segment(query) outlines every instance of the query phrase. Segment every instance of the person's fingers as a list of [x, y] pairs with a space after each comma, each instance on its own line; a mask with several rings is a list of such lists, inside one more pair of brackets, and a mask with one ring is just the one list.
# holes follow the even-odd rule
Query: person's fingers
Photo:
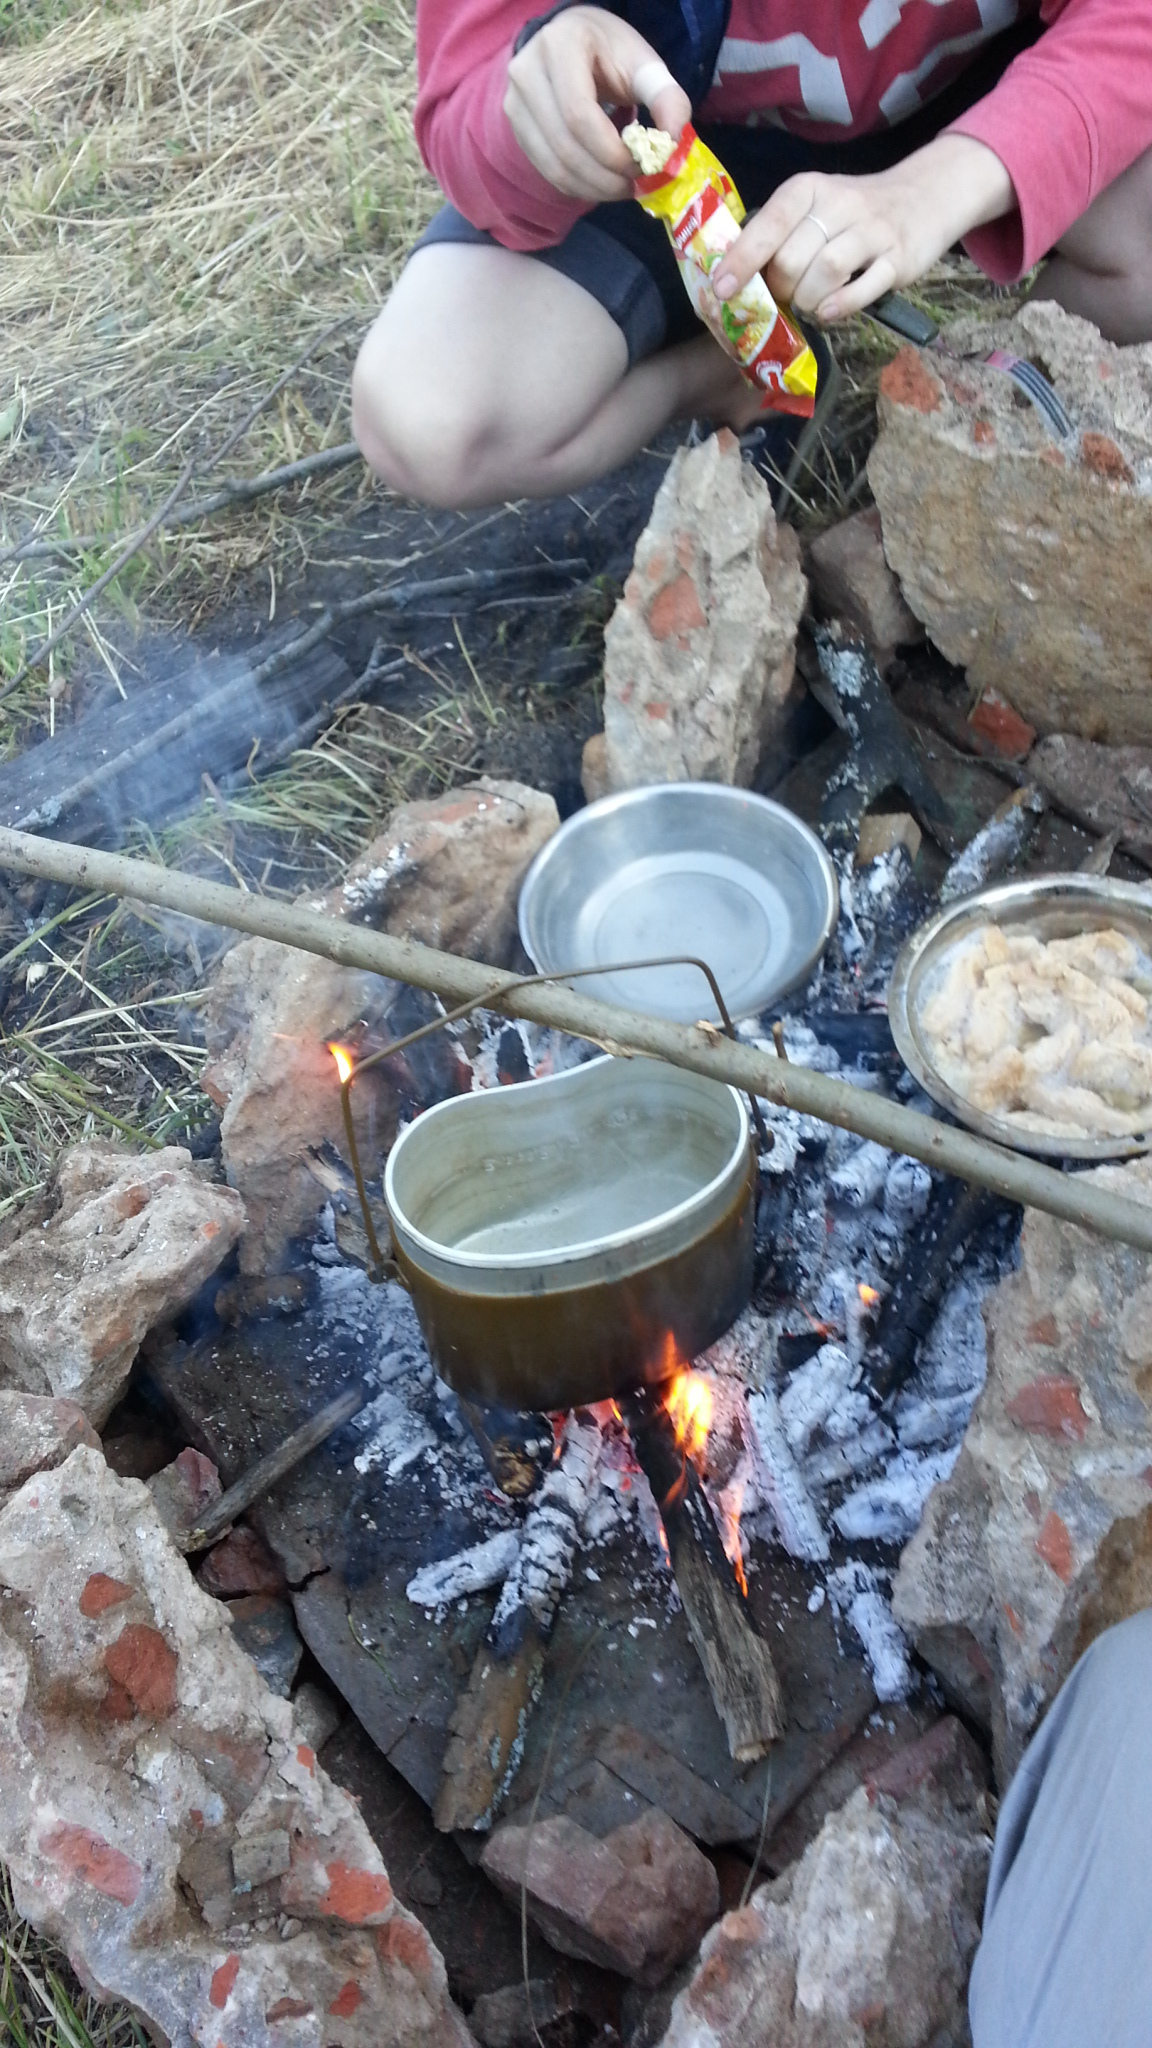
[[862, 310], [889, 291], [908, 281], [901, 274], [891, 253], [886, 251], [849, 283], [830, 294], [815, 310], [819, 319], [826, 324], [840, 320]]
[[534, 110], [514, 88], [510, 86], [505, 103], [505, 109], [517, 140], [525, 155], [542, 177], [557, 190], [568, 196], [579, 197], [587, 196], [562, 160], [550, 137], [543, 130]]
[[746, 221], [740, 235], [726, 254], [713, 282], [713, 288], [720, 299], [731, 298], [753, 275], [771, 261], [814, 206], [813, 178], [803, 175], [786, 181], [764, 207]]
[[691, 118], [691, 102], [686, 92], [678, 84], [661, 58], [648, 57], [632, 72], [631, 89], [634, 101], [648, 108], [656, 125], [676, 137]]
[[890, 235], [878, 220], [852, 224], [821, 247], [797, 277], [777, 278], [775, 266], [769, 266], [767, 277], [769, 287], [779, 300], [792, 303], [800, 312], [813, 312], [831, 295], [864, 270], [890, 246]]
[[[558, 127], [545, 124], [545, 130], [564, 161], [575, 171], [578, 151], [593, 165], [616, 181], [630, 181], [635, 175], [635, 165], [617, 130], [597, 97], [601, 87], [586, 56], [576, 63], [567, 52], [557, 49], [546, 53], [547, 83]], [[631, 189], [630, 182], [604, 196], [627, 196]], [[565, 147], [565, 136], [570, 139], [571, 148]]]
[[824, 271], [824, 292], [832, 289], [848, 272], [834, 274], [828, 263], [828, 251], [834, 247], [838, 248], [843, 236], [809, 214], [804, 216], [772, 257], [762, 267], [770, 288], [777, 299], [786, 301], [794, 298], [801, 282], [816, 270]]
[[629, 176], [607, 170], [571, 133], [545, 79], [534, 92], [531, 100], [521, 91], [517, 81], [510, 81], [504, 108], [520, 146], [543, 177], [558, 190], [572, 197], [610, 200], [629, 196], [632, 188]]

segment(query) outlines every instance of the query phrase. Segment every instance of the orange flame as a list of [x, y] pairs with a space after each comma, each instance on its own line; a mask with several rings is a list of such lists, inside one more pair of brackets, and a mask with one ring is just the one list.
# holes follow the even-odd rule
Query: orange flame
[[858, 1286], [858, 1291], [861, 1302], [867, 1307], [875, 1307], [880, 1301], [881, 1297], [879, 1292], [876, 1288], [861, 1282]]
[[345, 1085], [353, 1074], [355, 1061], [352, 1054], [346, 1047], [335, 1042], [328, 1042], [327, 1047], [335, 1062], [341, 1085]]
[[664, 1397], [664, 1404], [673, 1422], [678, 1442], [690, 1457], [697, 1457], [705, 1447], [712, 1421], [714, 1402], [712, 1388], [708, 1379], [684, 1367], [677, 1373]]

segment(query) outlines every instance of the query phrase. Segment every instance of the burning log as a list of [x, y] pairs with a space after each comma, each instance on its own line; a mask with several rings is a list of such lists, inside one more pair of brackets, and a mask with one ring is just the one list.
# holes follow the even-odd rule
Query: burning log
[[549, 1473], [525, 1520], [518, 1556], [506, 1580], [485, 1639], [475, 1659], [469, 1680], [454, 1709], [434, 1813], [435, 1826], [443, 1832], [485, 1830], [490, 1826], [496, 1805], [519, 1765], [528, 1715], [540, 1691], [545, 1650], [557, 1606], [568, 1581], [580, 1528], [596, 1478], [601, 1450], [601, 1432], [595, 1418], [584, 1411], [568, 1419], [559, 1460]]
[[753, 1631], [734, 1564], [727, 1556], [709, 1504], [685, 1444], [685, 1432], [662, 1390], [644, 1390], [628, 1396], [620, 1405], [639, 1462], [648, 1479], [661, 1516], [677, 1586], [715, 1708], [725, 1728], [732, 1757], [741, 1764], [758, 1760], [783, 1731], [785, 1717], [779, 1682], [767, 1644]]
[[927, 1210], [909, 1244], [901, 1270], [882, 1307], [866, 1362], [864, 1382], [878, 1404], [886, 1404], [897, 1393], [913, 1371], [917, 1345], [930, 1333], [956, 1266], [974, 1235], [997, 1212], [997, 1198], [978, 1187], [949, 1179], [934, 1191]]

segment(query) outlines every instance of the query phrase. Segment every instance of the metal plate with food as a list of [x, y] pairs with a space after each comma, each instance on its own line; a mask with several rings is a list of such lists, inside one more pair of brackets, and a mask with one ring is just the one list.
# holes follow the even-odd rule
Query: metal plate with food
[[603, 965], [606, 971], [584, 982], [583, 991], [619, 1006], [677, 1021], [718, 1020], [718, 1011], [699, 971], [688, 964], [636, 971], [608, 971], [613, 963], [667, 955], [691, 955], [709, 963], [733, 1018], [758, 1014], [808, 977], [835, 927], [839, 900], [834, 866], [815, 834], [785, 807], [747, 791], [716, 784], [687, 782], [637, 788], [602, 799], [573, 815], [535, 858], [521, 891], [519, 916], [521, 939], [537, 970], [548, 974]]
[[1066, 873], [991, 888], [950, 905], [912, 935], [896, 961], [889, 993], [889, 1014], [896, 1045], [909, 1069], [934, 1099], [979, 1133], [1019, 1149], [1049, 1156], [1099, 1161], [1152, 1150], [1152, 889], [1105, 878]]

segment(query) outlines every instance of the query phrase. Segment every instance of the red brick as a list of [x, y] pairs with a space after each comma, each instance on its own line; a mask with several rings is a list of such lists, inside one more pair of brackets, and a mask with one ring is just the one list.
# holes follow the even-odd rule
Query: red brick
[[211, 1982], [209, 1996], [211, 2005], [218, 2010], [225, 2009], [238, 1977], [240, 1969], [240, 1956], [232, 1952], [214, 1973]]
[[1022, 1623], [1015, 1609], [1008, 1603], [1004, 1603], [1004, 1613], [1014, 1634], [1018, 1637], [1022, 1635]]
[[273, 2024], [284, 2019], [309, 2017], [314, 2011], [312, 2004], [303, 2000], [284, 1997], [265, 2012], [265, 2023]]
[[389, 1909], [393, 1902], [392, 1889], [386, 1874], [351, 1867], [338, 1860], [326, 1865], [327, 1891], [319, 1903], [319, 1910], [353, 1925], [363, 1924]]
[[1088, 1419], [1081, 1403], [1079, 1388], [1073, 1380], [1056, 1377], [1041, 1377], [1023, 1387], [1007, 1405], [1006, 1412], [1011, 1420], [1028, 1432], [1079, 1441], [1087, 1435]]
[[879, 384], [880, 392], [893, 403], [928, 414], [940, 409], [942, 399], [940, 381], [929, 372], [917, 350], [909, 344], [882, 370]]
[[984, 693], [972, 713], [969, 721], [975, 731], [981, 735], [998, 754], [1010, 759], [1018, 759], [1030, 751], [1037, 738], [1037, 731], [1016, 712], [1015, 708], [996, 692], [989, 690]]
[[652, 600], [647, 610], [647, 624], [653, 638], [660, 641], [704, 627], [707, 623], [694, 582], [687, 573], [682, 573], [663, 587]]
[[646, 715], [653, 720], [664, 721], [668, 719], [670, 708], [667, 702], [653, 701], [647, 701], [644, 706]]
[[972, 431], [973, 439], [978, 445], [990, 446], [996, 444], [996, 434], [991, 422], [982, 418], [977, 418], [974, 423]]
[[79, 1610], [85, 1618], [95, 1619], [109, 1609], [132, 1598], [137, 1589], [104, 1573], [96, 1573], [89, 1576], [79, 1598]]
[[1038, 1318], [1029, 1326], [1026, 1333], [1027, 1341], [1032, 1344], [1039, 1344], [1047, 1346], [1057, 1346], [1060, 1341], [1060, 1334], [1054, 1313], [1049, 1311]]
[[130, 1624], [105, 1653], [104, 1664], [114, 1683], [122, 1687], [140, 1713], [161, 1719], [172, 1712], [176, 1705], [176, 1679], [178, 1659], [158, 1630], [145, 1625]]
[[1081, 459], [1084, 465], [1095, 473], [1109, 480], [1131, 484], [1134, 480], [1134, 475], [1126, 459], [1114, 440], [1100, 433], [1088, 431], [1082, 434], [1080, 447]]
[[308, 1770], [310, 1774], [314, 1772], [316, 1758], [314, 1750], [308, 1744], [301, 1744], [297, 1746], [296, 1756], [297, 1762], [304, 1768]]
[[377, 1930], [376, 1941], [379, 1953], [387, 1960], [401, 1964], [419, 1981], [426, 1981], [433, 1971], [433, 1952], [428, 1934], [420, 1922], [397, 1916]]
[[110, 1680], [99, 1709], [103, 1718], [115, 1724], [130, 1722], [136, 1718], [137, 1710], [132, 1698], [122, 1685]]
[[39, 1839], [39, 1852], [58, 1867], [79, 1878], [93, 1889], [127, 1907], [135, 1904], [143, 1879], [143, 1871], [133, 1860], [88, 1828], [61, 1822]]
[[1069, 1583], [1074, 1575], [1074, 1557], [1070, 1534], [1061, 1517], [1054, 1511], [1049, 1511], [1035, 1544], [1036, 1552], [1064, 1583]]
[[359, 1984], [352, 1978], [345, 1982], [336, 1998], [328, 2007], [329, 2015], [340, 2018], [351, 2018], [364, 2002], [364, 1995]]
[[284, 1574], [266, 1545], [254, 1529], [241, 1523], [210, 1551], [197, 1576], [204, 1589], [215, 1597], [226, 1598], [247, 1594], [281, 1594], [285, 1588]]

